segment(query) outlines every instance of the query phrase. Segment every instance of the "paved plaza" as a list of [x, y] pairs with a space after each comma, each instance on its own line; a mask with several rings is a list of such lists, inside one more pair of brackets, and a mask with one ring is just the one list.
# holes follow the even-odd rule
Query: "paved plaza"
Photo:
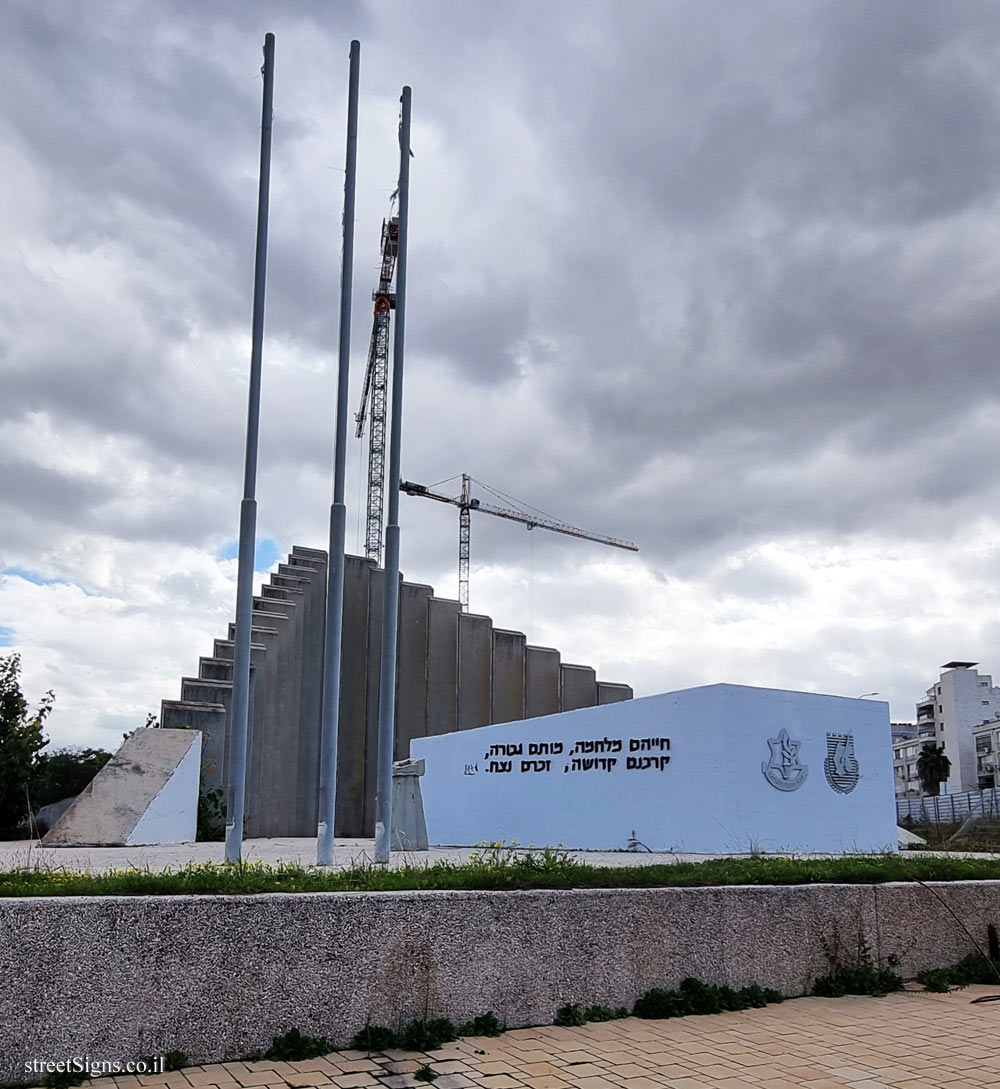
[[[28, 841], [0, 841], [0, 870], [18, 867], [96, 872], [135, 868], [160, 871], [182, 867], [189, 863], [224, 862], [224, 844], [204, 842], [135, 847], [43, 847]], [[316, 863], [316, 842], [314, 838], [247, 839], [244, 843], [243, 859], [271, 863], [290, 863], [308, 866]], [[654, 853], [640, 851], [567, 851], [570, 856], [593, 866], [628, 866], [696, 861], [722, 857], [748, 857], [745, 853], [722, 854]], [[421, 865], [442, 859], [458, 863], [488, 848], [480, 847], [434, 847], [424, 852], [392, 852], [391, 864], [395, 866], [407, 864]], [[334, 868], [371, 863], [374, 855], [374, 839], [338, 839], [335, 845]], [[1000, 854], [957, 852], [921, 852], [922, 856], [938, 854], [950, 857], [1000, 858]], [[795, 857], [819, 857], [814, 855], [798, 855]]]
[[420, 1067], [429, 1066], [437, 1074], [434, 1089], [815, 1089], [976, 1089], [1000, 1085], [1000, 1048], [997, 1043], [1000, 1003], [975, 1003], [971, 1000], [1000, 991], [983, 985], [944, 995], [910, 991], [884, 998], [798, 999], [756, 1010], [654, 1021], [633, 1018], [575, 1028], [547, 1027], [513, 1030], [497, 1038], [464, 1038], [430, 1054], [397, 1051], [368, 1055], [360, 1051], [341, 1051], [307, 1062], [234, 1062], [194, 1068], [159, 1076], [115, 1078], [116, 1089], [377, 1089], [412, 1089], [429, 1084], [414, 1077]]
[[[224, 844], [204, 842], [135, 847], [42, 847], [27, 841], [0, 842], [0, 869], [23, 867], [98, 872], [113, 869], [139, 868], [159, 871], [181, 867], [189, 863], [224, 862]], [[247, 861], [282, 862], [310, 866], [316, 862], [316, 838], [269, 838], [245, 840], [243, 856]], [[669, 853], [572, 851], [567, 853], [590, 864], [631, 866], [644, 864], [703, 860], [717, 855]], [[485, 847], [442, 847], [420, 852], [392, 852], [391, 864], [423, 864], [439, 860], [462, 862]], [[374, 839], [338, 839], [335, 845], [334, 868], [344, 868], [358, 863], [369, 864], [374, 857]]]

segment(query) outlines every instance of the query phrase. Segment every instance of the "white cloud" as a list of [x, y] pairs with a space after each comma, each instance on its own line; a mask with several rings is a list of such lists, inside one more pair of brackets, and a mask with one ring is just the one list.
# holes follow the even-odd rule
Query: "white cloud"
[[[473, 529], [473, 607], [642, 692], [719, 680], [860, 694], [878, 689], [903, 719], [942, 661], [968, 657], [996, 669], [997, 430], [994, 392], [1000, 148], [992, 61], [1000, 38], [1000, 11], [994, 4], [850, 6], [679, 2], [671, 5], [433, 5], [438, 19], [409, 4], [145, 6], [109, 2], [81, 21], [70, 4], [13, 0], [0, 13], [0, 50], [20, 100], [0, 107], [1, 228], [9, 244], [0, 255], [0, 568], [55, 582], [0, 576], [0, 634], [22, 652], [28, 694], [55, 688], [54, 737], [90, 744], [144, 718], [223, 633], [234, 608], [233, 563], [214, 557], [236, 535], [243, 457], [263, 31], [277, 33], [271, 237], [261, 422], [258, 530], [280, 548], [325, 544], [331, 477], [347, 42], [363, 39], [351, 414], [356, 410], [367, 347], [380, 227], [395, 180], [399, 85], [415, 88], [403, 474], [426, 484], [465, 471], [577, 525], [639, 542], [638, 559], [479, 517]], [[455, 594], [455, 512], [402, 497], [403, 571]], [[355, 542], [363, 450], [350, 439], [348, 544]]]

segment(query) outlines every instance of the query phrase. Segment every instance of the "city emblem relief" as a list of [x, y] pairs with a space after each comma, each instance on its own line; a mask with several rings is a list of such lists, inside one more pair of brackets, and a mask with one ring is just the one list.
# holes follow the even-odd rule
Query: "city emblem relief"
[[772, 786], [781, 791], [795, 791], [805, 782], [808, 775], [808, 766], [801, 763], [799, 757], [799, 751], [802, 741], [789, 736], [787, 730], [783, 728], [775, 738], [769, 738], [768, 743], [771, 752], [770, 759], [761, 765], [764, 776]]
[[855, 754], [853, 734], [827, 733], [827, 756], [823, 763], [827, 780], [832, 789], [841, 794], [848, 794], [857, 786], [859, 779], [859, 764]]

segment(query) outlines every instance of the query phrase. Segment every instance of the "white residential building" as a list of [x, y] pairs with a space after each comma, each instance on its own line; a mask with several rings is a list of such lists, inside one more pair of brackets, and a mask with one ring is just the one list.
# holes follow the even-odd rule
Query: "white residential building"
[[979, 674], [974, 667], [979, 663], [954, 661], [944, 665], [938, 682], [927, 690], [926, 696], [916, 704], [917, 724], [920, 733], [944, 748], [951, 762], [951, 772], [947, 788], [949, 793], [980, 789], [980, 779], [975, 728], [1000, 718], [1000, 687], [993, 687], [991, 675]]
[[1000, 720], [995, 719], [975, 727], [973, 731], [975, 743], [978, 778], [980, 789], [989, 789], [1000, 786]]
[[895, 792], [897, 798], [918, 797], [922, 794], [921, 786], [916, 767], [920, 752], [926, 739], [919, 739], [915, 737], [893, 739], [893, 757]]

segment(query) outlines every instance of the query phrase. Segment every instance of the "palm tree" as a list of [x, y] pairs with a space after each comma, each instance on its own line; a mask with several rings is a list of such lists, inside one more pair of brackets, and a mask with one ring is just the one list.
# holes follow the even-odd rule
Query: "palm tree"
[[949, 778], [951, 767], [950, 759], [945, 755], [945, 745], [938, 746], [931, 742], [924, 745], [917, 762], [917, 773], [926, 796], [938, 796], [940, 792], [940, 784]]

